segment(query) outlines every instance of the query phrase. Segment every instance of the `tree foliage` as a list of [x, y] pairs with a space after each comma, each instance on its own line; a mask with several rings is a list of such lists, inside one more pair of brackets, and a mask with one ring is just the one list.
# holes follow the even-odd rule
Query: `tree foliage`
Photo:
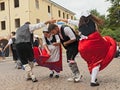
[[[117, 40], [115, 41], [119, 41], [120, 43], [120, 0], [106, 0], [110, 2], [111, 2], [112, 5], [111, 6], [108, 10], [109, 13], [106, 20], [107, 21], [106, 28], [111, 30], [114, 32], [112, 33], [116, 33], [112, 36]], [[109, 34], [109, 30], [107, 30], [108, 32]]]
[[109, 28], [104, 28], [101, 33], [103, 36], [110, 36], [116, 40], [116, 41], [120, 42], [120, 28], [116, 29], [118, 30], [113, 30]]
[[109, 13], [108, 18], [109, 23], [108, 26], [109, 27], [114, 30], [115, 30], [120, 27], [120, 0], [108, 0], [106, 1], [110, 1], [112, 5], [108, 10]]
[[116, 39], [116, 35], [114, 31], [110, 29], [106, 28], [104, 28], [101, 33], [103, 36], [110, 36]]
[[91, 10], [91, 13], [103, 19], [104, 20], [104, 24], [101, 28], [100, 26], [100, 31], [103, 36], [106, 36], [107, 35], [112, 37], [116, 39], [116, 41], [119, 41], [120, 43], [120, 0], [106, 0], [110, 2], [111, 2], [111, 6], [108, 10], [109, 14], [105, 17], [105, 15], [99, 15], [101, 14], [96, 11], [98, 10], [93, 9], [95, 10]]

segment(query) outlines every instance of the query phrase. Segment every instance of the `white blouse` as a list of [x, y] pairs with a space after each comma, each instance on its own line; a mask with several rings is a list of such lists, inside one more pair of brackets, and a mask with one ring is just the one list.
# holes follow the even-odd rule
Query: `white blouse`
[[[55, 35], [56, 42], [59, 43], [60, 43], [60, 39], [58, 35]], [[44, 35], [43, 35], [42, 39], [43, 41], [43, 45], [47, 45]], [[49, 40], [47, 41], [51, 41], [53, 38], [51, 34], [50, 38], [46, 38]]]

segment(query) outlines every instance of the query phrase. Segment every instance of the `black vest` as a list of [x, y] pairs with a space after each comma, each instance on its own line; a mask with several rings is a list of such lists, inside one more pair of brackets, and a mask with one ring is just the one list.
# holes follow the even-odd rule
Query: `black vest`
[[56, 40], [55, 35], [51, 36], [53, 37], [51, 41], [49, 41], [45, 36], [45, 38], [47, 45], [51, 45], [49, 44], [56, 42]]
[[62, 25], [60, 31], [61, 29], [61, 34], [63, 38], [63, 39], [60, 38], [62, 44], [65, 49], [76, 46], [77, 45], [78, 47], [78, 42], [76, 38], [76, 41], [66, 46], [65, 47], [63, 43], [71, 39], [69, 37], [65, 35], [64, 28], [66, 27], [70, 27], [73, 32], [75, 35], [76, 37], [76, 35], [74, 31], [70, 26], [66, 25]]

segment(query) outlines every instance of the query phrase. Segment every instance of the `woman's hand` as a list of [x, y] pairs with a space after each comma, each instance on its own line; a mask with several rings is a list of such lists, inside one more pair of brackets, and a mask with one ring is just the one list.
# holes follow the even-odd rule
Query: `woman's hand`
[[57, 22], [58, 22], [62, 21], [67, 23], [69, 21], [66, 19], [58, 19]]
[[45, 22], [46, 26], [48, 24], [56, 23], [56, 19], [52, 19], [50, 20]]
[[53, 46], [59, 46], [61, 44], [59, 43], [53, 43]]
[[50, 50], [47, 50], [47, 52], [50, 56], [51, 55]]

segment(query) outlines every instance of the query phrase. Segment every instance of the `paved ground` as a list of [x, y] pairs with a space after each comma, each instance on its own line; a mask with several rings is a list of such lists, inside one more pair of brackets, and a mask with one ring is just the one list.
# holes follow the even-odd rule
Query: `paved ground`
[[100, 81], [100, 86], [98, 87], [90, 87], [90, 76], [87, 67], [86, 63], [81, 59], [79, 55], [78, 55], [76, 59], [77, 63], [78, 61], [79, 68], [83, 76], [82, 81], [78, 83], [71, 82], [67, 82], [67, 79], [70, 75], [71, 77], [71, 72], [68, 67], [66, 61], [65, 56], [63, 56], [63, 69], [65, 69], [61, 72], [60, 77], [59, 79], [53, 78], [49, 78], [49, 70], [46, 68], [38, 66], [35, 66], [34, 71], [34, 73], [39, 81], [37, 83], [33, 83], [30, 81], [25, 81], [24, 77], [25, 71], [20, 69], [20, 70], [13, 68], [15, 67], [15, 63], [11, 60], [11, 57], [6, 58], [6, 60], [4, 61], [0, 61], [0, 90], [120, 90], [120, 59], [118, 58], [113, 59], [113, 60], [108, 67], [99, 73], [98, 78], [99, 83]]

